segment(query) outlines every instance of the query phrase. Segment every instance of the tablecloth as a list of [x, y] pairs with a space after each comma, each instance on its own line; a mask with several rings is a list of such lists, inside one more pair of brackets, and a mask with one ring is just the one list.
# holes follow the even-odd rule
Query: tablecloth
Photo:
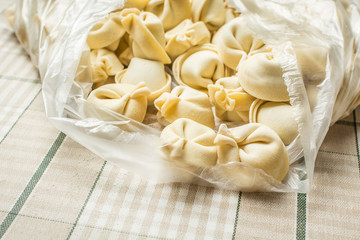
[[[245, 193], [186, 184], [169, 184], [153, 185], [111, 163], [101, 159], [53, 127], [46, 118], [42, 101], [41, 86], [38, 74], [26, 53], [18, 43], [13, 31], [2, 21], [0, 27], [0, 224], [0, 239], [360, 239], [360, 184], [359, 165], [360, 108], [356, 109], [352, 114], [331, 127], [317, 157], [312, 191], [308, 194], [284, 193]], [[1, 0], [0, 5], [3, 9], [10, 1]]]

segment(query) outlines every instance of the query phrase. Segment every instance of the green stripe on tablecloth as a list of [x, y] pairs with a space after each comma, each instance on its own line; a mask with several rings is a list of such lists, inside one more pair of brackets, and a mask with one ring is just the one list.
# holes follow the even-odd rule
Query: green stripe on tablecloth
[[67, 237], [67, 240], [70, 239], [71, 236], [76, 226], [77, 225], [80, 218], [94, 190], [101, 175], [107, 162], [108, 161], [104, 161], [104, 162], [95, 180], [87, 197], [77, 217], [75, 222], [72, 227]]
[[298, 240], [302, 240], [306, 239], [306, 215], [307, 199], [307, 195], [302, 193], [299, 193], [297, 196], [297, 214], [296, 239]]
[[357, 153], [358, 161], [358, 166], [360, 172], [360, 154], [359, 149], [358, 134], [357, 130], [356, 115], [356, 111], [355, 113], [356, 109], [353, 113], [354, 125], [355, 136]]
[[8, 229], [25, 203], [31, 193], [40, 179], [62, 143], [66, 135], [64, 133], [60, 133], [44, 158], [36, 171], [23, 191], [13, 207], [9, 213], [3, 221], [0, 226], [0, 239], [1, 239]]
[[29, 78], [17, 77], [13, 76], [3, 75], [0, 74], [0, 78], [2, 79], [11, 80], [15, 80], [24, 82], [39, 83], [40, 83], [40, 79], [38, 78]]
[[28, 109], [32, 103], [33, 103], [36, 98], [40, 93], [41, 92], [41, 88], [40, 88], [34, 97], [26, 107], [20, 115], [16, 120], [14, 123], [6, 133], [2, 139], [0, 141], [0, 145], [8, 135], [10, 132], [12, 130], [19, 120]]
[[233, 231], [232, 240], [235, 240], [237, 228], [239, 213], [240, 204], [241, 200], [242, 192], [239, 192], [238, 199], [237, 207], [236, 212], [234, 226]]

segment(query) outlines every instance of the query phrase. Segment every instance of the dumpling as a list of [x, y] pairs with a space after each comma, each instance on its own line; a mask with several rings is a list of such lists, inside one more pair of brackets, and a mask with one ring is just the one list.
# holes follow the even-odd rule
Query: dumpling
[[182, 21], [187, 18], [191, 18], [191, 5], [189, 0], [150, 0], [146, 6], [145, 11], [151, 12], [161, 19], [165, 31], [171, 29], [177, 25]]
[[244, 59], [249, 55], [266, 50], [266, 45], [259, 39], [255, 37], [253, 31], [247, 27], [246, 21], [241, 16], [232, 20], [220, 28], [213, 38], [212, 42], [218, 47], [219, 53], [224, 63], [229, 67], [234, 70], [236, 69], [240, 61]]
[[88, 101], [93, 103], [98, 106], [106, 108], [130, 118], [140, 122], [144, 120], [147, 108], [147, 97], [150, 93], [149, 89], [148, 89], [144, 83], [140, 83], [136, 85], [129, 84], [123, 83], [125, 84], [110, 84], [104, 85], [92, 91], [88, 97]]
[[114, 53], [105, 49], [98, 49], [94, 50], [91, 50], [90, 55], [90, 62], [92, 75], [92, 79], [93, 83], [99, 83], [107, 81], [109, 77], [114, 76], [118, 73], [123, 70], [124, 67]]
[[121, 37], [125, 34], [125, 30], [122, 25], [121, 20], [120, 12], [111, 13], [105, 18], [96, 23], [90, 31], [87, 38], [87, 42], [88, 46], [92, 49], [98, 49], [108, 47], [113, 48], [114, 44], [118, 43]]
[[203, 21], [207, 26], [210, 31], [214, 31], [216, 30], [225, 23], [226, 13], [225, 6], [223, 0], [193, 0], [191, 1], [192, 19], [194, 22]]
[[132, 51], [135, 57], [162, 62], [162, 63], [167, 64], [171, 63], [171, 61], [165, 50], [165, 36], [164, 29], [162, 25], [161, 20], [153, 14], [149, 12], [141, 12], [137, 9], [133, 8], [134, 9], [124, 9], [121, 13], [121, 22], [124, 28], [129, 35], [131, 39], [132, 47], [131, 45]]
[[137, 83], [144, 82], [149, 89], [151, 93], [148, 97], [149, 104], [152, 105], [154, 100], [159, 97], [162, 93], [166, 92], [170, 92], [171, 86], [171, 76], [165, 72], [164, 65], [160, 62], [154, 61], [138, 58], [133, 58], [130, 63], [128, 68], [122, 71], [116, 75], [115, 80], [118, 83], [139, 84]]
[[199, 45], [210, 42], [211, 35], [206, 26], [203, 22], [199, 22], [193, 23], [190, 19], [186, 19], [174, 28], [165, 33], [165, 38], [167, 43], [165, 49], [171, 59], [175, 60], [174, 59], [185, 52], [189, 49], [194, 46]]
[[150, 0], [127, 0], [125, 3], [124, 9], [125, 8], [136, 8], [140, 10], [144, 10], [144, 9]]
[[[216, 137], [215, 141], [214, 141], [218, 148], [218, 161], [220, 164], [224, 164], [232, 162], [240, 162], [245, 164], [262, 170], [267, 174], [279, 181], [282, 181], [288, 172], [289, 164], [289, 158], [285, 147], [279, 136], [271, 129], [264, 125], [255, 123], [251, 123], [237, 127], [228, 129], [225, 124], [221, 125]], [[234, 171], [227, 171], [227, 174], [230, 174], [229, 178], [236, 179], [238, 173], [240, 180], [242, 172]]]
[[160, 137], [162, 144], [161, 151], [165, 159], [172, 161], [178, 166], [188, 169], [194, 169], [204, 167], [215, 166], [217, 159], [217, 148], [214, 144], [214, 140], [217, 134], [212, 129], [189, 119], [182, 118], [175, 121], [163, 129]]
[[313, 84], [318, 84], [322, 82], [325, 78], [326, 73], [326, 69], [328, 50], [322, 47], [310, 47], [308, 48], [295, 48], [296, 55], [299, 67], [302, 75], [305, 81], [309, 81]]
[[228, 77], [217, 80], [215, 84], [212, 84], [208, 86], [210, 100], [213, 106], [215, 106], [215, 112], [216, 116], [225, 121], [232, 121], [239, 122], [237, 121], [248, 122], [249, 120], [249, 113], [250, 107], [255, 98], [244, 91], [239, 82], [237, 77]]
[[260, 123], [266, 125], [272, 129], [278, 134], [285, 145], [289, 145], [296, 137], [298, 134], [298, 127], [297, 123], [294, 118], [294, 112], [293, 108], [289, 103], [273, 102], [268, 102], [258, 99], [252, 104], [250, 112], [250, 123]]
[[287, 87], [283, 78], [283, 71], [280, 65], [274, 57], [271, 52], [266, 52], [262, 53], [258, 53], [249, 57], [245, 60], [240, 62], [237, 75], [241, 85], [247, 93], [257, 98], [269, 101], [289, 101], [289, 94], [287, 90]]
[[163, 93], [160, 97], [155, 100], [154, 105], [159, 111], [157, 116], [160, 123], [164, 123], [165, 126], [173, 122], [177, 119], [182, 118], [187, 118], [214, 129], [214, 117], [208, 96], [206, 94], [188, 87], [181, 86], [177, 86], [169, 93]]
[[128, 66], [131, 60], [134, 56], [133, 51], [132, 53], [131, 44], [132, 46], [131, 40], [128, 34], [126, 33], [121, 39], [117, 48], [115, 51], [115, 52], [118, 57], [120, 61], [123, 65]]
[[190, 49], [186, 52], [178, 57], [173, 64], [173, 71], [174, 77], [176, 81], [179, 85], [188, 86], [197, 90], [207, 93], [208, 91], [207, 86], [214, 83], [219, 79], [225, 77], [226, 71], [225, 67], [219, 55], [215, 45], [211, 44], [205, 44], [203, 45], [197, 46]]

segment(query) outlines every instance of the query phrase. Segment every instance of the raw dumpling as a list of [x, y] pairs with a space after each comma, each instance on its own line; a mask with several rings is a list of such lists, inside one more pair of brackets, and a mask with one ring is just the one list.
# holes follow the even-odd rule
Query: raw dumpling
[[173, 64], [173, 71], [174, 77], [176, 81], [179, 85], [184, 85], [206, 93], [208, 92], [207, 86], [214, 83], [219, 79], [225, 77], [226, 71], [225, 67], [219, 55], [215, 45], [211, 44], [206, 44], [197, 46], [190, 49], [186, 52], [178, 57]]
[[110, 84], [104, 85], [92, 91], [88, 97], [88, 101], [93, 103], [101, 107], [106, 108], [130, 118], [140, 122], [144, 120], [147, 108], [147, 97], [150, 93], [149, 89], [146, 87], [145, 83], [141, 83], [137, 85], [128, 84]]
[[225, 23], [226, 13], [225, 6], [223, 0], [193, 0], [191, 1], [192, 19], [194, 22], [203, 21], [207, 26], [210, 31], [214, 31], [216, 30]]
[[119, 41], [121, 37], [125, 34], [125, 30], [122, 25], [121, 20], [121, 15], [120, 17], [121, 12], [113, 12], [115, 13], [110, 13], [107, 17], [103, 19], [93, 26], [89, 33], [87, 38], [87, 42], [88, 46], [92, 49], [96, 49], [108, 47], [113, 48]]
[[191, 5], [189, 0], [150, 0], [146, 6], [145, 11], [151, 12], [161, 19], [163, 26], [166, 31], [176, 26], [182, 21], [187, 18], [191, 18]]
[[144, 10], [144, 9], [150, 0], [127, 0], [125, 4], [124, 8], [136, 8], [140, 10]]
[[114, 76], [121, 71], [124, 67], [114, 53], [105, 49], [97, 49], [95, 50], [91, 50], [90, 55], [90, 62], [91, 66], [92, 76], [93, 83], [99, 83], [107, 81], [109, 77]]
[[121, 13], [121, 22], [124, 28], [130, 36], [132, 44], [132, 51], [135, 57], [143, 58], [150, 60], [159, 61], [165, 64], [171, 63], [171, 61], [165, 50], [165, 38], [164, 29], [162, 25], [161, 21], [158, 17], [153, 14], [149, 12], [141, 12], [137, 9], [133, 8], [131, 9], [124, 9]]
[[225, 78], [219, 79], [216, 83], [208, 86], [210, 101], [215, 107], [215, 112], [216, 116], [225, 121], [238, 121], [249, 122], [249, 113], [250, 107], [255, 98], [244, 91], [239, 82], [237, 77], [227, 77]]
[[173, 122], [177, 119], [182, 118], [187, 118], [214, 129], [214, 118], [209, 99], [206, 94], [188, 87], [181, 86], [177, 86], [169, 93], [163, 93], [160, 97], [155, 100], [154, 104], [158, 111], [158, 119], [160, 123], [164, 123], [165, 126]]
[[122, 83], [137, 84], [143, 81], [149, 89], [150, 89], [151, 93], [148, 97], [149, 104], [153, 104], [153, 101], [160, 96], [163, 92], [169, 92], [171, 88], [171, 76], [165, 72], [164, 65], [160, 62], [154, 61], [138, 58], [133, 58], [130, 63], [128, 68], [122, 71], [116, 75], [115, 80], [118, 83]]
[[186, 19], [174, 28], [165, 33], [165, 38], [167, 43], [165, 48], [170, 58], [174, 60], [177, 57], [185, 52], [189, 49], [194, 46], [199, 45], [210, 42], [211, 35], [206, 26], [203, 22], [199, 22], [193, 23], [190, 19]]
[[160, 137], [162, 144], [161, 150], [165, 158], [166, 159], [174, 162], [177, 166], [189, 169], [195, 169], [201, 167], [215, 166], [217, 159], [217, 148], [214, 144], [214, 140], [217, 134], [212, 129], [189, 119], [182, 118], [175, 121], [163, 129]]
[[266, 125], [272, 129], [278, 134], [285, 145], [289, 145], [296, 137], [298, 134], [298, 126], [293, 116], [294, 115], [293, 108], [290, 104], [286, 103], [276, 102], [268, 102], [258, 99], [252, 104], [250, 112], [250, 123], [260, 123]]
[[244, 17], [241, 16], [232, 20], [220, 28], [213, 38], [212, 42], [218, 47], [219, 53], [222, 58], [223, 62], [229, 67], [234, 70], [236, 69], [238, 65], [241, 60], [246, 59], [246, 56], [254, 54], [258, 52], [265, 51], [266, 47], [264, 43], [259, 39], [255, 37], [253, 31], [247, 27]]
[[283, 71], [280, 65], [276, 60], [271, 52], [265, 52], [263, 53], [258, 53], [249, 57], [245, 60], [240, 62], [238, 67], [238, 71], [237, 75], [241, 85], [247, 93], [257, 98], [270, 101], [289, 101], [289, 94], [287, 90], [287, 87], [283, 78]]
[[[267, 174], [279, 181], [282, 181], [286, 175], [289, 167], [289, 158], [285, 147], [279, 136], [271, 129], [265, 125], [254, 123], [250, 123], [242, 126], [228, 129], [225, 124], [221, 125], [215, 140], [215, 143], [218, 147], [218, 161], [220, 164], [224, 164], [232, 162], [240, 162], [262, 170]], [[227, 171], [230, 179], [236, 179], [238, 173], [240, 180], [242, 172], [234, 171]]]

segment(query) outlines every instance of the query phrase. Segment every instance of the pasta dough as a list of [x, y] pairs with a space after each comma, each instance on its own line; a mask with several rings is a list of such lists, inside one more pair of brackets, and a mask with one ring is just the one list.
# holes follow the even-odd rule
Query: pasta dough
[[101, 107], [106, 108], [123, 115], [127, 117], [135, 120], [141, 122], [143, 121], [146, 113], [147, 105], [147, 96], [151, 93], [144, 83], [140, 83], [136, 85], [129, 84], [123, 83], [125, 84], [110, 84], [104, 85], [92, 91], [88, 97], [88, 101], [93, 103]]
[[153, 14], [149, 12], [141, 12], [137, 9], [133, 8], [134, 9], [124, 9], [121, 13], [121, 22], [124, 28], [129, 35], [132, 40], [131, 44], [133, 55], [136, 57], [142, 58], [150, 60], [159, 61], [165, 64], [171, 63], [171, 61], [165, 50], [165, 35], [163, 27], [161, 21], [158, 17]]
[[210, 31], [214, 31], [218, 29], [219, 27], [225, 23], [226, 13], [225, 6], [223, 0], [193, 0], [191, 1], [192, 7], [191, 5], [192, 13], [192, 19], [194, 22], [203, 21], [207, 26]]
[[[218, 133], [214, 142], [218, 147], [218, 162], [221, 164], [225, 164], [231, 162], [240, 162], [262, 170], [267, 174], [279, 181], [282, 181], [286, 175], [289, 167], [289, 158], [285, 147], [279, 136], [271, 129], [264, 125], [255, 123], [251, 123], [242, 126], [228, 129], [225, 124], [221, 125]], [[231, 179], [236, 179], [237, 174], [241, 175], [241, 172], [233, 171], [227, 171], [227, 173]]]
[[216, 83], [208, 86], [210, 101], [215, 107], [215, 112], [216, 116], [225, 121], [238, 121], [249, 122], [249, 110], [251, 105], [255, 98], [244, 91], [239, 82], [237, 77], [227, 77], [225, 78], [219, 79]]
[[293, 108], [290, 104], [286, 103], [272, 102], [268, 102], [261, 100], [257, 100], [251, 105], [250, 116], [250, 123], [260, 123], [266, 125], [272, 129], [278, 134], [285, 145], [289, 145], [296, 137], [298, 134], [298, 127], [296, 122], [294, 118]]
[[124, 67], [114, 53], [105, 49], [95, 49], [97, 50], [92, 50], [90, 53], [90, 60], [92, 76], [93, 83], [98, 83], [105, 82], [109, 77], [110, 76], [114, 76], [121, 71]]
[[190, 19], [186, 19], [174, 28], [165, 33], [165, 38], [167, 43], [165, 48], [170, 58], [174, 60], [177, 57], [185, 52], [189, 49], [194, 46], [199, 45], [210, 42], [211, 35], [206, 26], [203, 22], [199, 22], [193, 23]]
[[217, 159], [217, 148], [214, 144], [214, 140], [217, 134], [212, 129], [189, 119], [182, 118], [175, 121], [163, 129], [160, 137], [162, 144], [161, 150], [164, 158], [174, 162], [178, 166], [188, 169], [195, 169], [201, 167], [215, 166]]
[[219, 79], [225, 77], [225, 67], [218, 53], [215, 45], [211, 44], [206, 44], [197, 46], [190, 49], [186, 52], [178, 57], [173, 64], [173, 71], [174, 77], [176, 81], [179, 85], [188, 86], [200, 91], [207, 93], [208, 91], [207, 86], [214, 83]]
[[118, 43], [119, 39], [125, 34], [125, 30], [121, 23], [121, 12], [115, 12], [111, 13], [105, 18], [96, 23], [90, 31], [87, 38], [87, 43], [90, 48], [93, 49], [105, 48], [106, 46], [114, 47], [113, 43], [114, 44]]
[[144, 9], [150, 0], [127, 0], [125, 4], [124, 8], [136, 8], [140, 10], [144, 10]]
[[271, 52], [265, 52], [263, 53], [258, 53], [254, 55], [249, 57], [245, 60], [239, 63], [237, 76], [238, 76], [241, 86], [251, 95], [257, 98], [270, 101], [289, 101], [289, 96], [285, 82], [283, 78], [283, 73], [282, 69], [280, 65], [273, 56]]
[[161, 19], [165, 31], [171, 29], [177, 25], [182, 21], [187, 18], [191, 18], [191, 5], [189, 0], [150, 0], [146, 6], [145, 10], [153, 13]]
[[164, 123], [165, 126], [173, 122], [177, 119], [182, 118], [187, 118], [214, 129], [214, 118], [208, 96], [204, 93], [192, 89], [188, 87], [181, 86], [177, 86], [169, 93], [164, 93], [157, 99], [156, 99], [154, 104], [158, 111], [158, 119], [160, 123]]
[[262, 40], [255, 37], [253, 31], [247, 27], [244, 17], [241, 16], [232, 20], [220, 28], [218, 32], [214, 36], [212, 42], [218, 47], [219, 53], [222, 58], [223, 62], [229, 67], [234, 70], [236, 69], [240, 61], [244, 59], [249, 55], [266, 50], [266, 47]]
[[165, 92], [169, 92], [171, 88], [171, 76], [165, 72], [164, 65], [160, 62], [154, 61], [138, 58], [132, 58], [128, 68], [122, 71], [116, 75], [115, 80], [118, 83], [122, 83], [137, 84], [141, 82], [144, 82], [151, 92], [148, 98], [149, 104], [153, 104], [153, 101], [163, 93]]
[[121, 39], [121, 40], [119, 43], [118, 47], [115, 51], [115, 52], [119, 59], [122, 64], [128, 66], [131, 60], [134, 56], [132, 51], [131, 46], [132, 45], [131, 40], [128, 34], [126, 33]]

